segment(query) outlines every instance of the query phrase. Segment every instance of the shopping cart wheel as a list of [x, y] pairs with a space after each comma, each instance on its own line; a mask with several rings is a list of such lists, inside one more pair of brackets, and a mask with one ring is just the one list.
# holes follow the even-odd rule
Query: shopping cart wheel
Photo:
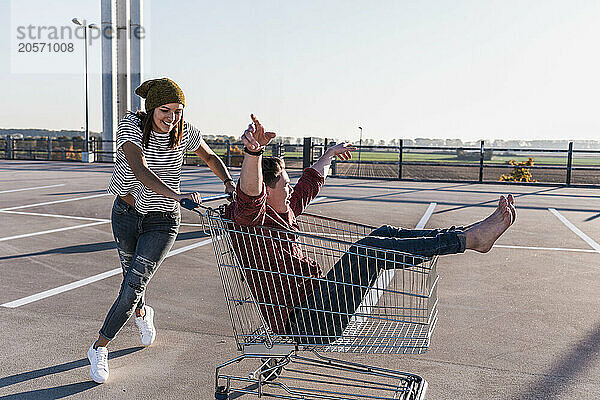
[[269, 358], [267, 363], [262, 366], [261, 371], [262, 378], [266, 381], [272, 381], [279, 377], [282, 371], [283, 367], [280, 366], [276, 369], [271, 369], [279, 364], [279, 360], [275, 358]]
[[215, 399], [218, 400], [226, 400], [229, 398], [228, 393], [225, 386], [218, 386], [218, 387], [215, 393]]

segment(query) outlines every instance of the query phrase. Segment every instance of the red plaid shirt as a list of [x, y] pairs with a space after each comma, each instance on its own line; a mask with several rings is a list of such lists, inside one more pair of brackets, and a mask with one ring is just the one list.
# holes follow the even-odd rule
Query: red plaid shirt
[[318, 194], [324, 182], [324, 178], [318, 174], [316, 170], [307, 168], [295, 186], [290, 201], [289, 210], [285, 213], [278, 213], [266, 205], [267, 194], [265, 184], [259, 196], [250, 196], [242, 192], [238, 184], [236, 192], [236, 199], [226, 207], [225, 214], [226, 218], [243, 227], [262, 227], [250, 229], [240, 229], [248, 232], [284, 240], [271, 240], [243, 234], [231, 235], [234, 249], [246, 271], [246, 277], [253, 295], [260, 304], [261, 313], [275, 334], [284, 334], [289, 312], [304, 302], [308, 295], [312, 294], [314, 281], [309, 278], [322, 277], [321, 267], [316, 261], [304, 255], [300, 246], [295, 242], [296, 236], [292, 234], [275, 232], [265, 228], [286, 229], [292, 231], [300, 231], [296, 219]]

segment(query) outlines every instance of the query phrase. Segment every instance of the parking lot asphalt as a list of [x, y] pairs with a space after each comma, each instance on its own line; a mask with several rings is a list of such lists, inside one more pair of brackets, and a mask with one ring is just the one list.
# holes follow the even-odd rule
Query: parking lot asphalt
[[[87, 283], [86, 279], [120, 268], [109, 221], [113, 197], [106, 192], [113, 165], [57, 162], [0, 161], [0, 343], [0, 399], [209, 399], [214, 398], [214, 366], [238, 355], [211, 244], [199, 225], [197, 215], [183, 210], [183, 222], [173, 255], [166, 259], [148, 286], [147, 301], [156, 311], [157, 343], [142, 349], [135, 324], [130, 320], [110, 346], [110, 380], [101, 386], [89, 381], [86, 353], [119, 290], [121, 278], [117, 272]], [[557, 187], [363, 180], [329, 178], [318, 200], [308, 208], [313, 213], [375, 225], [385, 223], [414, 228], [431, 207], [426, 227], [446, 227], [474, 222], [490, 214], [501, 194], [514, 193], [518, 211], [517, 221], [488, 254], [471, 252], [439, 258], [439, 319], [427, 354], [404, 356], [360, 354], [338, 354], [342, 358], [422, 375], [430, 383], [426, 399], [599, 399], [600, 391], [600, 189]], [[181, 190], [215, 194], [222, 192], [221, 183], [205, 168], [184, 167]], [[291, 177], [296, 180], [300, 172], [293, 171]]]

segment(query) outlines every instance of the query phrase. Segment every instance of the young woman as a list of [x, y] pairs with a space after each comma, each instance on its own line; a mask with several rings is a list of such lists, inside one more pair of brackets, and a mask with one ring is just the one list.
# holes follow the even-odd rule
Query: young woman
[[181, 219], [179, 201], [184, 197], [200, 203], [200, 193], [180, 194], [181, 169], [185, 152], [194, 151], [225, 184], [225, 192], [232, 193], [236, 188], [227, 169], [219, 157], [205, 143], [198, 129], [183, 120], [184, 94], [176, 83], [167, 78], [146, 81], [134, 92], [145, 99], [145, 112], [129, 113], [118, 123], [117, 138], [117, 156], [108, 191], [116, 195], [111, 214], [112, 227], [123, 271], [123, 279], [118, 297], [108, 312], [98, 338], [88, 350], [88, 358], [90, 362], [90, 376], [96, 383], [104, 383], [109, 377], [107, 345], [115, 336], [135, 310], [135, 321], [139, 329], [143, 346], [150, 346], [155, 339], [156, 332], [153, 322], [154, 310], [146, 304], [144, 295], [147, 284], [162, 262], [176, 239]]

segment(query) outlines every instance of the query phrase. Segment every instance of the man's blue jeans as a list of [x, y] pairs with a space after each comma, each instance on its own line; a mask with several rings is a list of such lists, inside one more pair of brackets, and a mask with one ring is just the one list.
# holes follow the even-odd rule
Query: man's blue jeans
[[351, 317], [359, 306], [368, 289], [374, 282], [382, 269], [402, 268], [402, 263], [414, 265], [423, 261], [417, 256], [430, 257], [436, 255], [454, 254], [464, 252], [466, 245], [465, 237], [461, 228], [422, 230], [405, 229], [384, 225], [356, 243], [374, 248], [395, 250], [415, 255], [414, 257], [395, 255], [386, 251], [367, 250], [362, 247], [352, 246], [346, 254], [340, 258], [327, 274], [324, 280], [320, 280], [312, 293], [303, 304], [289, 315], [288, 324], [288, 331], [299, 344], [326, 344], [333, 341], [339, 337], [348, 324]]
[[179, 228], [181, 218], [179, 209], [172, 212], [150, 212], [144, 215], [137, 212], [133, 207], [117, 196], [113, 205], [111, 218], [113, 234], [116, 242], [121, 264], [123, 271], [123, 279], [119, 294], [109, 311], [100, 332], [101, 336], [108, 340], [112, 340], [129, 318], [135, 309], [141, 309], [144, 305], [144, 295], [147, 284], [166, 256], [175, 241]]

